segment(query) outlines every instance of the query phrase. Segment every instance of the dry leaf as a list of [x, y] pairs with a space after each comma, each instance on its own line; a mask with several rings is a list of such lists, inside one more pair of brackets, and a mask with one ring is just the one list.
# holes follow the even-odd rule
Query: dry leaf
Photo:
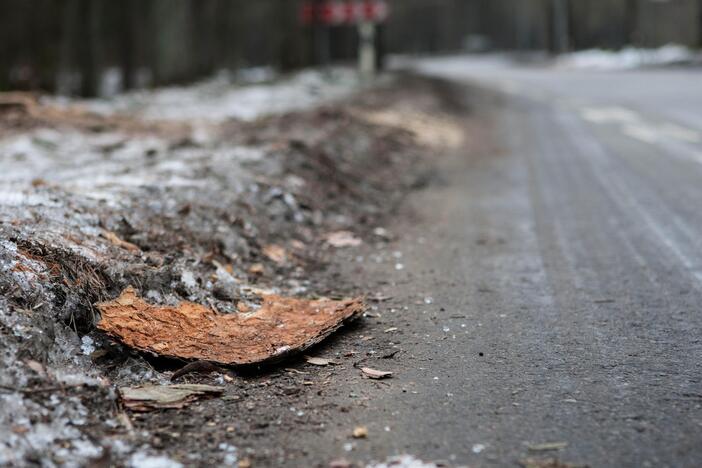
[[366, 367], [364, 367], [360, 370], [368, 377], [372, 379], [382, 379], [391, 377], [393, 373], [391, 372], [378, 370]]
[[130, 347], [164, 356], [209, 361], [227, 365], [239, 365], [258, 364], [275, 361], [304, 350], [321, 341], [344, 324], [362, 315], [365, 307], [361, 299], [335, 300], [328, 299], [308, 300], [269, 295], [262, 296], [262, 305], [257, 311], [247, 314], [220, 314], [204, 306], [185, 301], [176, 306], [158, 306], [149, 304], [139, 297], [134, 289], [129, 287], [114, 301], [96, 304], [102, 315], [97, 328], [119, 339]]
[[39, 375], [42, 376], [46, 376], [46, 374], [45, 369], [43, 365], [37, 361], [33, 360], [26, 360], [25, 363], [27, 366], [29, 368]]
[[105, 239], [109, 240], [112, 244], [118, 247], [122, 248], [131, 252], [140, 252], [141, 249], [139, 247], [132, 243], [125, 241], [119, 237], [112, 231], [103, 230], [102, 235]]
[[329, 468], [353, 468], [353, 464], [347, 460], [345, 459], [335, 459], [337, 460], [332, 460], [329, 465]]
[[290, 245], [293, 249], [298, 250], [300, 251], [305, 250], [306, 247], [304, 243], [298, 240], [295, 239], [290, 241]]
[[262, 251], [264, 255], [275, 263], [279, 265], [286, 263], [287, 259], [287, 255], [286, 250], [282, 247], [275, 244], [271, 244], [264, 247]]
[[202, 397], [220, 394], [224, 392], [224, 388], [206, 385], [184, 384], [180, 385], [167, 385], [163, 386], [155, 385], [148, 385], [133, 387], [121, 387], [119, 390], [124, 406], [135, 411], [149, 411], [157, 409], [178, 408], [183, 408], [193, 401]]
[[353, 431], [353, 437], [358, 439], [359, 438], [366, 438], [368, 435], [368, 429], [364, 426], [357, 426]]
[[335, 365], [337, 363], [333, 361], [328, 359], [316, 357], [305, 356], [305, 359], [308, 364], [319, 366]]
[[338, 231], [327, 234], [325, 237], [326, 242], [334, 247], [340, 248], [347, 247], [353, 247], [358, 246], [362, 243], [361, 239], [357, 238], [352, 232], [348, 231]]

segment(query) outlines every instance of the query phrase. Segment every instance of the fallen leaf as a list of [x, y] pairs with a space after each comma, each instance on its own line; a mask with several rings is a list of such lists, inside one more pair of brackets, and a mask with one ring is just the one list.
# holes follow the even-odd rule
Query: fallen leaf
[[111, 231], [103, 230], [102, 232], [102, 236], [116, 246], [122, 248], [131, 252], [138, 252], [141, 250], [139, 247], [132, 243], [125, 241], [119, 237], [115, 233]]
[[46, 376], [46, 373], [43, 365], [37, 361], [33, 360], [26, 360], [25, 363], [27, 366], [29, 368], [39, 375], [42, 376]]
[[382, 227], [377, 227], [373, 230], [373, 234], [384, 239], [389, 240], [391, 236], [388, 230]]
[[255, 263], [249, 267], [248, 272], [251, 274], [258, 275], [262, 275], [264, 272], [264, 265], [261, 263]]
[[351, 468], [353, 467], [352, 463], [345, 459], [338, 459], [331, 461], [329, 465], [329, 468]]
[[382, 379], [391, 377], [394, 374], [391, 372], [378, 370], [366, 367], [361, 368], [361, 370], [366, 376], [372, 379]]
[[158, 409], [182, 408], [199, 398], [220, 394], [224, 392], [224, 388], [206, 385], [184, 384], [180, 385], [148, 385], [133, 387], [123, 387], [119, 388], [122, 402], [126, 408], [136, 411], [150, 411]]
[[317, 357], [305, 356], [305, 359], [308, 364], [319, 366], [335, 365], [337, 363], [336, 362], [328, 359], [322, 358]]
[[287, 259], [287, 255], [286, 250], [282, 247], [275, 244], [271, 244], [264, 247], [262, 251], [264, 255], [275, 263], [279, 265], [286, 263]]
[[348, 231], [335, 231], [337, 232], [328, 233], [325, 237], [326, 242], [332, 246], [338, 248], [359, 246], [362, 242], [362, 240], [356, 237], [352, 232]]
[[528, 446], [528, 450], [533, 452], [542, 451], [548, 451], [559, 450], [563, 449], [568, 446], [567, 442], [554, 442], [550, 443], [537, 444]]
[[133, 287], [128, 287], [116, 300], [97, 304], [102, 317], [96, 327], [131, 347], [164, 356], [213, 362], [228, 365], [243, 365], [273, 362], [302, 351], [321, 341], [346, 323], [361, 316], [366, 306], [361, 299], [334, 300], [328, 299], [309, 300], [283, 297], [275, 295], [263, 295], [260, 309], [248, 314], [220, 314], [205, 306], [185, 301], [176, 306], [159, 306], [150, 304], [139, 297]]
[[356, 439], [362, 438], [366, 438], [368, 435], [368, 429], [364, 426], [359, 426], [355, 428], [354, 429], [352, 434], [354, 438], [358, 438]]
[[300, 241], [295, 239], [295, 240], [290, 241], [290, 245], [296, 250], [303, 251], [301, 250], [305, 250], [306, 247], [304, 243]]

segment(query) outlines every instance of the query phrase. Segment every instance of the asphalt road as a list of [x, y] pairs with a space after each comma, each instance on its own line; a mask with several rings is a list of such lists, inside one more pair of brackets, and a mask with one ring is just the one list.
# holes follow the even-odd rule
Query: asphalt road
[[[512, 466], [520, 459], [558, 457], [561, 461], [600, 467], [694, 467], [702, 465], [702, 70], [660, 70], [621, 72], [579, 72], [509, 66], [497, 61], [465, 62], [435, 60], [422, 63], [423, 71], [463, 82], [474, 113], [490, 123], [481, 136], [492, 144], [476, 145], [441, 163], [442, 183], [409, 200], [414, 217], [402, 227], [403, 237], [394, 248], [403, 253], [401, 273], [384, 272], [392, 279], [383, 292], [411, 306], [388, 315], [386, 325], [399, 326], [402, 354], [386, 365], [397, 372], [395, 380], [370, 392], [367, 408], [353, 412], [353, 419], [372, 428], [370, 440], [355, 445], [350, 456], [381, 458], [384, 454], [408, 453], [425, 460], [443, 460], [453, 465]], [[560, 450], [533, 451], [544, 443], [568, 444]]]

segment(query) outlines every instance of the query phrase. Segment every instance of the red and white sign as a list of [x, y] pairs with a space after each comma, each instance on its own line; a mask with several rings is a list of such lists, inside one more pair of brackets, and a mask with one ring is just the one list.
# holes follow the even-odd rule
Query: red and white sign
[[363, 21], [382, 22], [386, 20], [389, 14], [389, 8], [386, 0], [328, 0], [317, 2], [312, 0], [308, 0], [303, 3], [301, 14], [301, 19], [304, 24], [308, 24], [319, 23], [329, 25], [355, 24]]

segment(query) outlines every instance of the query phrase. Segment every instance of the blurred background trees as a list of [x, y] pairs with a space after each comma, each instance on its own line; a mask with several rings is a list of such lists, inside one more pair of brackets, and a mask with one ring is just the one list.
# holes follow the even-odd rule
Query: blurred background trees
[[[269, 66], [284, 70], [315, 64], [321, 59], [313, 46], [314, 31], [300, 24], [300, 0], [0, 0], [0, 89], [40, 89], [68, 94], [91, 96], [137, 87], [187, 82], [224, 69], [236, 70], [242, 67]], [[690, 46], [702, 46], [702, 0], [390, 0], [391, 15], [382, 32], [388, 53], [432, 53], [465, 50], [538, 50], [559, 51], [597, 47], [618, 48], [628, 45], [657, 46], [672, 42]], [[329, 59], [333, 61], [349, 60], [355, 56], [357, 37], [354, 27], [344, 26], [329, 30]]]

